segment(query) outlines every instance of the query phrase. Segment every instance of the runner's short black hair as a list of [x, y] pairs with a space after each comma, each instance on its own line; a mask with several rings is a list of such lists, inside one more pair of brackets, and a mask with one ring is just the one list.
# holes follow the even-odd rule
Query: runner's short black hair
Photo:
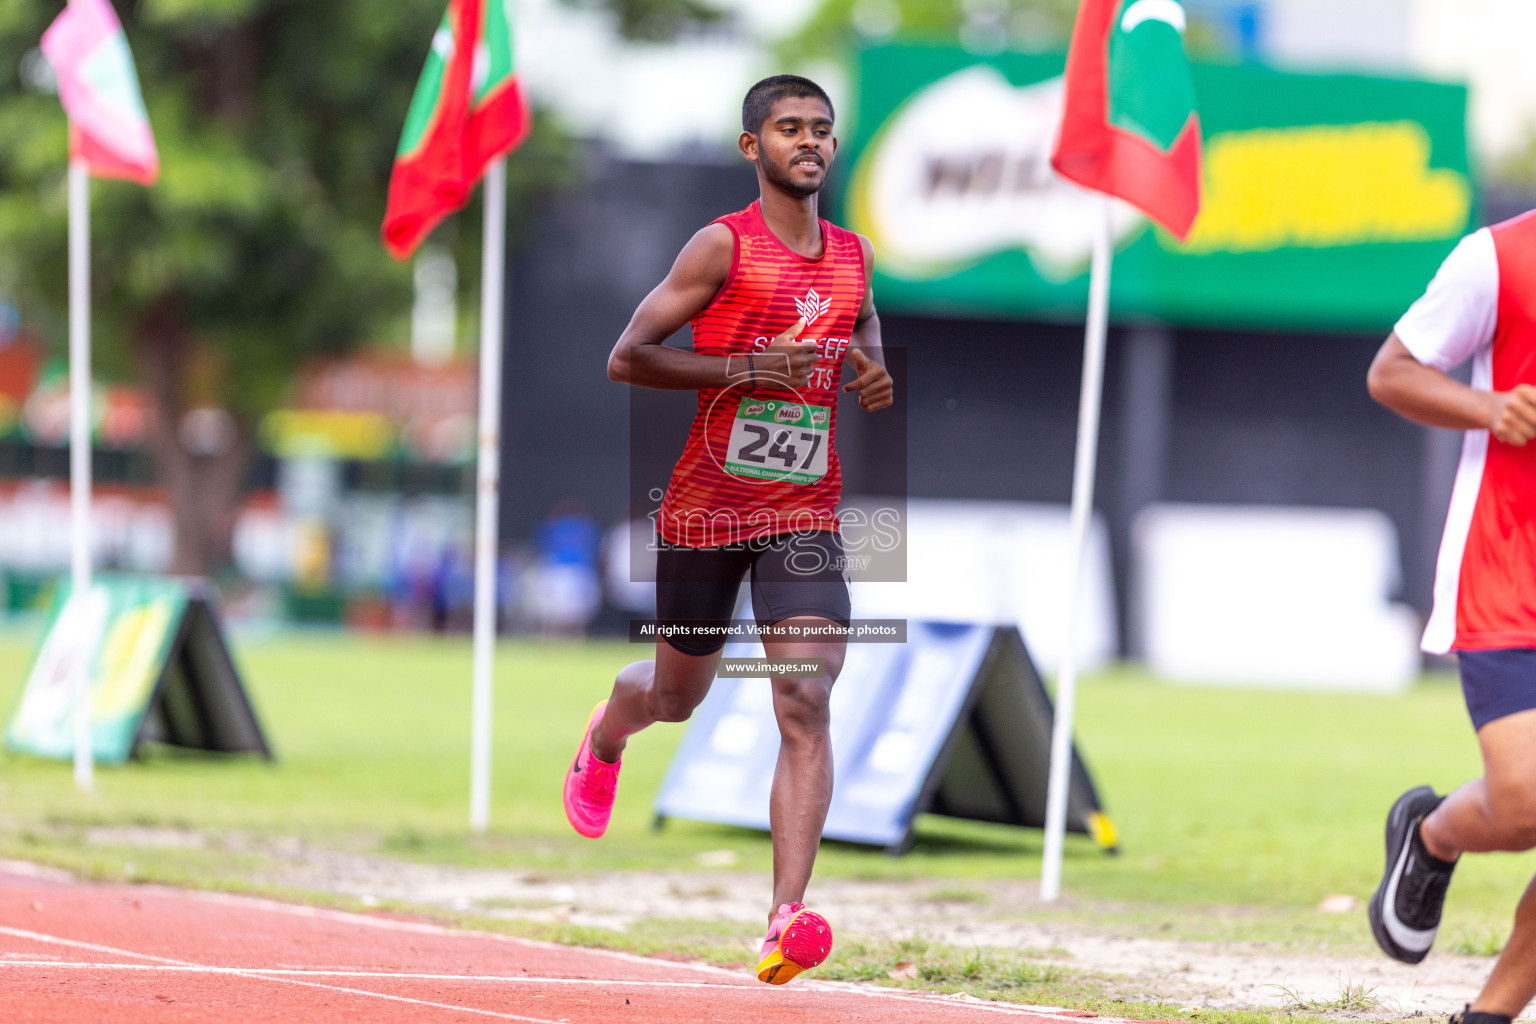
[[759, 133], [774, 104], [782, 99], [794, 97], [809, 97], [819, 99], [826, 104], [829, 114], [835, 118], [832, 102], [825, 91], [813, 81], [800, 76], [784, 74], [763, 79], [749, 89], [744, 99], [742, 111], [743, 131], [755, 135]]

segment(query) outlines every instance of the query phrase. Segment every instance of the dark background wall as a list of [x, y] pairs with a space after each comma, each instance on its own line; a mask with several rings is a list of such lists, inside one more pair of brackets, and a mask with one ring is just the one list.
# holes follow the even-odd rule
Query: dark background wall
[[[1095, 503], [1109, 523], [1119, 594], [1126, 594], [1130, 525], [1140, 508], [1157, 501], [1379, 508], [1393, 518], [1402, 546], [1405, 582], [1400, 597], [1427, 611], [1436, 551], [1460, 436], [1416, 427], [1379, 408], [1365, 392], [1365, 374], [1381, 337], [1171, 331], [1145, 327], [1112, 330], [1108, 348]], [[989, 498], [1065, 503], [1070, 500], [1083, 350], [1082, 327], [882, 316], [887, 342], [908, 345], [908, 477], [911, 496]]]
[[[1459, 447], [1459, 435], [1412, 426], [1375, 405], [1365, 391], [1365, 373], [1382, 336], [1197, 331], [1147, 326], [1112, 329], [1107, 364], [1096, 506], [1108, 517], [1122, 595], [1130, 524], [1137, 510], [1153, 500], [1378, 508], [1393, 518], [1402, 545], [1404, 576], [1401, 598], [1427, 611], [1435, 552]], [[692, 395], [678, 394], [633, 404], [628, 389], [606, 380], [605, 359], [636, 305], [661, 278], [690, 234], [718, 215], [742, 208], [757, 195], [749, 166], [628, 164], [593, 154], [583, 181], [549, 200], [510, 265], [506, 370], [503, 536], [526, 539], [557, 499], [578, 498], [605, 526], [629, 515], [631, 442], [674, 459], [691, 414]], [[898, 380], [905, 430], [907, 488], [912, 497], [1007, 499], [1066, 503], [1070, 496], [1082, 356], [1082, 326], [881, 314], [885, 343], [906, 361]], [[876, 451], [892, 433], [845, 410], [840, 413], [840, 447], [849, 469], [849, 493], [886, 491], [890, 472], [860, 478], [861, 455]]]
[[[606, 358], [637, 304], [663, 278], [687, 238], [713, 218], [745, 206], [756, 197], [756, 182], [749, 166], [669, 165], [614, 162], [594, 153], [588, 161], [583, 180], [549, 201], [508, 263], [508, 294], [503, 405], [504, 434], [502, 532], [510, 541], [528, 537], [558, 499], [577, 498], [604, 526], [625, 517], [629, 481], [630, 389], [606, 379]], [[686, 418], [677, 437], [686, 437]]]

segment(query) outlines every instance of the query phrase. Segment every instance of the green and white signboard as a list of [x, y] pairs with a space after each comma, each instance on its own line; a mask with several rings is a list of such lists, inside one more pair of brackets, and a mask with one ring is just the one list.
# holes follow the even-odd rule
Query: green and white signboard
[[96, 761], [121, 764], [147, 740], [206, 750], [256, 753], [270, 758], [270, 752], [220, 632], [205, 583], [166, 577], [102, 576], [76, 597], [67, 581], [60, 583], [41, 644], [4, 733], [4, 746], [15, 752], [66, 760], [73, 757], [73, 683], [78, 671], [86, 671], [91, 698], [92, 746]]
[[[1473, 226], [1474, 202], [1466, 140], [1466, 89], [1460, 85], [1351, 75], [1299, 75], [1253, 66], [1194, 65], [1191, 72], [1205, 137], [1202, 208], [1188, 240], [1182, 244], [1123, 203], [1113, 203], [1115, 249], [1112, 312], [1184, 325], [1384, 331], [1418, 295], [1455, 242]], [[1083, 316], [1097, 197], [1054, 175], [1049, 159], [1063, 103], [1063, 56], [1015, 54], [981, 57], [950, 48], [892, 46], [867, 50], [860, 55], [858, 131], [843, 159], [850, 167], [843, 196], [843, 223], [873, 240], [876, 257], [875, 289], [882, 310], [1071, 320]]]

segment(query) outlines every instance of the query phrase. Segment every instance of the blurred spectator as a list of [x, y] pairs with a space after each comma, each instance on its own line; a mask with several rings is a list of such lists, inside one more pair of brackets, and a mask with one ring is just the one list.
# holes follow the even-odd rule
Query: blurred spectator
[[9, 345], [17, 336], [20, 329], [20, 317], [15, 305], [6, 299], [0, 298], [0, 345]]
[[474, 568], [471, 560], [459, 546], [455, 545], [442, 549], [432, 577], [431, 602], [431, 630], [438, 634], [450, 630], [465, 631], [472, 629], [474, 592]]
[[602, 592], [598, 567], [601, 533], [599, 526], [577, 501], [566, 499], [557, 503], [535, 537], [536, 560], [532, 575], [532, 609], [540, 630], [548, 634], [567, 636], [581, 635], [598, 610]]
[[498, 561], [497, 601], [498, 613], [498, 630], [505, 634], [525, 632], [529, 629], [529, 616], [524, 606], [527, 602], [525, 587], [531, 564], [531, 557], [525, 546], [519, 545], [504, 549]]
[[394, 562], [389, 575], [388, 592], [392, 603], [394, 624], [397, 629], [423, 629], [429, 627], [436, 565], [433, 548], [419, 530], [412, 529], [410, 522], [403, 517], [397, 525], [397, 536], [394, 548]]

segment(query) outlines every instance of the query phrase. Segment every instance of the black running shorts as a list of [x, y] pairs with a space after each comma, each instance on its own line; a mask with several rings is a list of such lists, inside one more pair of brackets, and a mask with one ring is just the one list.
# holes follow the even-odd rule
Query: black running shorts
[[[707, 624], [725, 627], [731, 619], [741, 581], [750, 568], [752, 601], [756, 622], [763, 627], [797, 616], [818, 616], [847, 626], [850, 615], [850, 597], [844, 570], [844, 552], [839, 535], [828, 530], [776, 535], [726, 547], [692, 548], [663, 545], [657, 556], [657, 621], [661, 624]], [[667, 642], [684, 654], [706, 656], [722, 650], [725, 640], [668, 638]]]

